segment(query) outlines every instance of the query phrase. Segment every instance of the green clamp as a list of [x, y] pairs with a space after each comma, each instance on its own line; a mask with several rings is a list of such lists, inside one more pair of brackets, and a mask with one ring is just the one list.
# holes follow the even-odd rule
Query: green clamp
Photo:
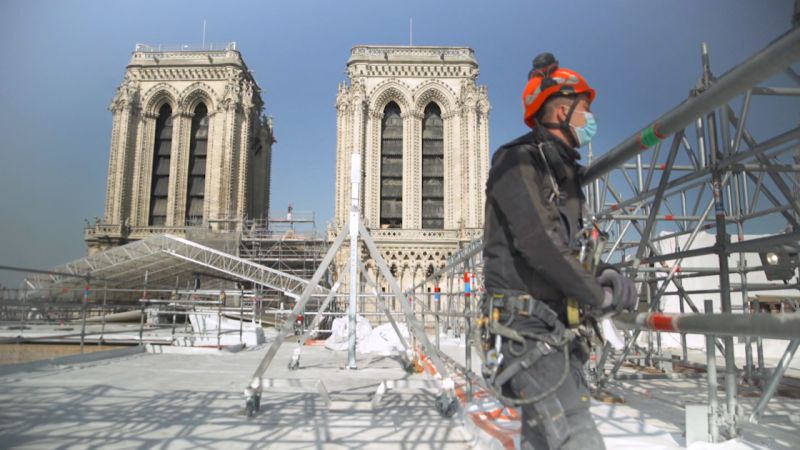
[[639, 138], [640, 144], [643, 149], [652, 147], [660, 142], [665, 136], [661, 135], [656, 129], [657, 124], [654, 123], [646, 128], [640, 133]]

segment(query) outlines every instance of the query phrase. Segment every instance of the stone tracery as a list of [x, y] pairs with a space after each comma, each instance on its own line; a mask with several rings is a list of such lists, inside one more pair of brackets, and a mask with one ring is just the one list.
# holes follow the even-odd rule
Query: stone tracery
[[183, 89], [177, 103], [182, 111], [193, 112], [200, 102], [204, 103], [210, 112], [215, 109], [215, 91], [207, 84], [201, 81], [197, 81]]
[[157, 115], [158, 111], [164, 102], [168, 102], [173, 112], [179, 111], [178, 102], [180, 95], [179, 91], [170, 84], [161, 82], [156, 84], [148, 89], [142, 97], [143, 111], [148, 114], [155, 116]]

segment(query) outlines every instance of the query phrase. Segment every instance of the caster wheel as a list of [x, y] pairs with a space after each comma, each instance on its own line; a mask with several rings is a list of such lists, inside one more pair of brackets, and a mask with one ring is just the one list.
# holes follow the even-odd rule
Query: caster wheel
[[252, 398], [248, 398], [246, 401], [246, 413], [248, 418], [252, 418], [255, 414], [256, 410], [255, 405], [255, 400]]
[[260, 395], [255, 395], [247, 398], [245, 407], [246, 411], [247, 417], [251, 418], [255, 416], [255, 415], [260, 409]]
[[457, 403], [456, 399], [446, 395], [441, 395], [436, 398], [435, 406], [437, 410], [443, 418], [450, 418], [454, 416], [457, 410]]

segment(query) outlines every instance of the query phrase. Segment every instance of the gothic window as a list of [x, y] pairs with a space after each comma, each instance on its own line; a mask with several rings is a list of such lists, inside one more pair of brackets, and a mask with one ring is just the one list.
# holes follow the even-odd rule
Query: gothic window
[[156, 123], [155, 140], [153, 152], [152, 182], [151, 187], [150, 210], [148, 224], [152, 226], [162, 226], [166, 224], [167, 208], [167, 201], [169, 184], [172, 137], [172, 112], [169, 104], [165, 104], [160, 108]]
[[403, 140], [403, 125], [399, 106], [392, 101], [384, 108], [384, 116], [382, 121], [381, 158], [380, 215], [380, 228], [402, 228], [402, 184], [403, 162], [402, 154]]
[[204, 197], [209, 119], [207, 107], [201, 102], [195, 109], [192, 120], [190, 146], [186, 212], [185, 219], [187, 225], [201, 224], [203, 219]]
[[443, 123], [439, 107], [434, 103], [429, 103], [425, 109], [422, 126], [422, 228], [435, 229], [444, 229], [444, 168], [443, 135]]

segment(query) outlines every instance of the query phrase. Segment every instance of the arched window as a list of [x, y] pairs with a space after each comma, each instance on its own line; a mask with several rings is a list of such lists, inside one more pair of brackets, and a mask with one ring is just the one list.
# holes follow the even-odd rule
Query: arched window
[[187, 225], [202, 223], [203, 215], [205, 180], [209, 120], [207, 107], [201, 102], [195, 109], [192, 120], [190, 146], [186, 212], [185, 219]]
[[384, 108], [384, 116], [382, 121], [381, 158], [380, 217], [380, 228], [402, 228], [402, 184], [403, 162], [402, 152], [403, 142], [403, 125], [399, 106], [392, 101]]
[[422, 228], [444, 229], [444, 165], [443, 136], [443, 123], [439, 107], [434, 103], [429, 103], [425, 109], [422, 125]]
[[169, 187], [170, 165], [172, 138], [172, 112], [169, 104], [165, 104], [160, 108], [156, 123], [155, 140], [153, 153], [152, 182], [151, 187], [150, 210], [148, 224], [152, 226], [162, 226], [166, 224], [167, 208], [167, 200]]

